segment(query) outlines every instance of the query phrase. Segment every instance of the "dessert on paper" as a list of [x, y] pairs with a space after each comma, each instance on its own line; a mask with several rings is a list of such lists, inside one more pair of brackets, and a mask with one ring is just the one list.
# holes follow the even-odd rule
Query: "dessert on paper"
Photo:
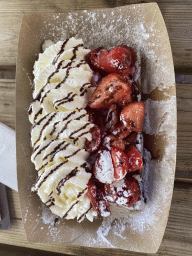
[[[128, 250], [153, 253], [158, 250], [165, 230], [170, 207], [173, 188], [176, 152], [176, 104], [174, 71], [170, 45], [165, 25], [157, 4], [150, 3], [126, 6], [112, 9], [89, 10], [66, 14], [33, 14], [24, 16], [21, 27], [17, 65], [17, 89], [16, 93], [17, 101], [17, 112], [16, 121], [18, 184], [23, 221], [27, 237], [30, 242], [55, 243], [68, 243], [81, 246], [118, 248]], [[58, 219], [56, 215], [50, 213], [35, 193], [31, 192], [31, 188], [35, 183], [37, 174], [31, 161], [30, 130], [31, 125], [26, 114], [32, 101], [33, 73], [33, 66], [41, 51], [43, 42], [48, 39], [55, 43], [72, 37], [83, 38], [85, 48], [92, 50], [102, 45], [106, 50], [119, 45], [127, 45], [140, 53], [141, 63], [141, 69], [142, 101], [145, 105], [145, 114], [142, 131], [144, 136], [143, 155], [143, 165], [142, 176], [146, 200], [143, 207], [138, 210], [125, 211], [124, 207], [110, 207], [112, 213], [114, 212], [116, 217], [112, 214], [107, 217], [102, 218], [98, 216], [93, 222], [85, 219], [80, 223], [75, 220]], [[110, 147], [111, 137], [105, 139], [105, 144]], [[114, 190], [111, 182], [110, 190]], [[38, 105], [33, 108], [38, 109]]]
[[[34, 164], [38, 175], [32, 191], [37, 193], [41, 200], [53, 213], [61, 218], [76, 219], [79, 223], [86, 218], [91, 221], [99, 215], [106, 217], [111, 215], [110, 204], [114, 204], [131, 209], [140, 209], [144, 193], [141, 186], [141, 174], [143, 167], [142, 152], [142, 141], [138, 139], [142, 137], [142, 129], [145, 111], [145, 105], [137, 99], [141, 99], [140, 86], [136, 78], [140, 78], [139, 71], [139, 57], [132, 48], [124, 45], [116, 46], [108, 51], [102, 47], [91, 50], [84, 48], [83, 40], [72, 37], [55, 44], [51, 42], [44, 52], [40, 54], [34, 66], [33, 101], [28, 109], [29, 119], [32, 124], [31, 131], [31, 144], [33, 149], [31, 160]], [[137, 147], [141, 149], [141, 153]]]

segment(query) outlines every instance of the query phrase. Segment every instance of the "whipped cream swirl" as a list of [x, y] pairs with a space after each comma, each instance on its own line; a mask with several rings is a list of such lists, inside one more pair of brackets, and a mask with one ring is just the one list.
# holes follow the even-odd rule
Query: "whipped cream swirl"
[[92, 136], [89, 130], [95, 125], [89, 121], [89, 116], [85, 109], [89, 98], [94, 90], [91, 83], [92, 71], [86, 62], [84, 57], [91, 51], [84, 48], [82, 39], [69, 38], [63, 42], [53, 43], [41, 54], [35, 63], [33, 72], [34, 76], [33, 93], [33, 101], [29, 108], [29, 119], [32, 124], [31, 133], [31, 144], [33, 148], [31, 160], [34, 164], [38, 174], [38, 178], [31, 191], [37, 192], [40, 198], [50, 209], [54, 213], [62, 218], [71, 219], [77, 218], [80, 223], [85, 217], [91, 221], [98, 214], [92, 210], [90, 200], [87, 195], [87, 184], [92, 174], [86, 171], [88, 167], [87, 160], [89, 154], [84, 148], [85, 140], [92, 140]]

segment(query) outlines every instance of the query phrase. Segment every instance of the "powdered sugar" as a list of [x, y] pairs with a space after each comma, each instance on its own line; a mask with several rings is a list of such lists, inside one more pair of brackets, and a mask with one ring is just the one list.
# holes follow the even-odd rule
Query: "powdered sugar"
[[95, 176], [100, 182], [104, 183], [108, 183], [110, 184], [115, 180], [114, 175], [114, 169], [112, 160], [110, 152], [106, 150], [102, 150], [104, 151], [99, 152], [99, 156], [95, 164]]

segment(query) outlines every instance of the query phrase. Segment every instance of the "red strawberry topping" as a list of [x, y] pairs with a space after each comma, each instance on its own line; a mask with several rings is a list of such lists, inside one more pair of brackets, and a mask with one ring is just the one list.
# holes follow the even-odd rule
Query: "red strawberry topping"
[[96, 89], [89, 99], [87, 109], [90, 119], [96, 126], [92, 129], [92, 142], [85, 141], [85, 149], [91, 153], [88, 161], [92, 168], [93, 175], [88, 184], [88, 190], [87, 195], [90, 199], [93, 210], [98, 211], [103, 217], [110, 216], [110, 207], [109, 203], [114, 203], [125, 206], [133, 206], [140, 198], [140, 188], [138, 182], [133, 176], [138, 170], [142, 172], [143, 166], [143, 161], [140, 153], [136, 147], [132, 144], [137, 138], [137, 134], [141, 132], [143, 124], [145, 111], [145, 107], [142, 102], [138, 102], [139, 86], [134, 79], [136, 56], [132, 48], [123, 45], [113, 48], [108, 51], [102, 47], [95, 49], [88, 54], [86, 59], [93, 70], [93, 76], [91, 82]]
[[109, 183], [109, 184], [115, 181], [114, 174], [114, 168], [110, 152], [107, 150], [99, 150], [97, 159], [96, 160], [93, 169], [94, 174], [97, 179], [102, 183]]
[[114, 74], [109, 74], [103, 78], [99, 84], [90, 98], [88, 104], [91, 108], [107, 108], [111, 106], [112, 104], [116, 103], [127, 96], [127, 94], [131, 93], [131, 90], [128, 83], [126, 83], [120, 79], [118, 75]]
[[114, 147], [112, 147], [111, 152], [111, 154], [113, 162], [114, 168], [114, 176], [116, 180], [120, 180], [124, 178], [127, 173], [129, 164], [129, 160], [127, 156], [122, 149]]
[[126, 171], [131, 172], [138, 170], [140, 170], [140, 172], [143, 168], [143, 161], [141, 155], [139, 151], [135, 146], [131, 144], [128, 149], [127, 154], [128, 160], [129, 158], [128, 165], [128, 170]]
[[108, 149], [109, 150], [111, 150], [112, 146], [113, 147], [119, 148], [123, 150], [125, 149], [125, 141], [117, 139], [115, 136], [111, 135], [107, 135], [103, 140], [102, 145]]
[[119, 204], [117, 205], [131, 206], [133, 205], [139, 200], [140, 196], [140, 192], [139, 185], [136, 179], [132, 177], [126, 177], [124, 180], [118, 181], [112, 184], [106, 184], [105, 187], [106, 198], [109, 202]]
[[85, 149], [89, 152], [91, 153], [95, 151], [99, 148], [101, 141], [101, 136], [99, 127], [96, 124], [90, 131], [92, 135], [92, 140], [90, 141], [86, 140], [85, 143]]
[[145, 105], [141, 102], [132, 102], [122, 109], [120, 116], [120, 119], [124, 125], [126, 127], [132, 131], [141, 132], [142, 130], [143, 123], [144, 119], [145, 109]]

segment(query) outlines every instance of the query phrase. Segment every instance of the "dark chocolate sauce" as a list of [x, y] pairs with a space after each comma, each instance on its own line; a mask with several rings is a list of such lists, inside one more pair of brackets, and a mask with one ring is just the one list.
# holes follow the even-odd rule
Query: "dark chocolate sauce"
[[77, 221], [79, 221], [91, 210], [92, 206], [90, 206], [90, 208], [78, 218], [77, 217]]
[[66, 39], [63, 43], [59, 52], [55, 58], [53, 60], [52, 64], [55, 65], [58, 59], [65, 50], [65, 47], [66, 45], [69, 40], [70, 39]]
[[52, 173], [53, 173], [60, 167], [64, 164], [65, 164], [69, 161], [64, 161], [66, 162], [63, 162], [58, 165], [53, 169], [50, 171], [50, 174], [49, 172], [37, 186], [37, 182], [36, 181], [37, 189], [41, 187], [41, 186]]
[[61, 192], [61, 189], [64, 185], [66, 181], [67, 181], [71, 178], [75, 176], [76, 176], [77, 172], [79, 171], [77, 166], [76, 168], [72, 170], [69, 174], [65, 175], [67, 176], [61, 180], [60, 181], [58, 184], [58, 187], [57, 185], [56, 189], [58, 193], [58, 196]]
[[87, 186], [85, 189], [84, 189], [80, 192], [79, 193], [77, 196], [77, 198], [80, 198], [85, 192], [88, 188]]
[[79, 204], [79, 201], [76, 201], [69, 209], [65, 214], [63, 217], [64, 219], [72, 209], [78, 202]]
[[73, 139], [72, 134], [73, 136], [76, 132], [77, 133], [87, 127], [90, 123], [86, 123], [84, 126], [75, 131], [70, 134], [69, 138], [72, 139]]
[[41, 155], [41, 152], [45, 150], [51, 143], [52, 142], [49, 143], [45, 146], [42, 148], [40, 148], [42, 149], [38, 151], [34, 157], [34, 160], [40, 153]]
[[54, 113], [47, 121], [42, 128], [39, 135], [38, 139], [35, 141], [34, 146], [36, 145], [36, 144], [40, 139], [42, 135], [43, 130], [45, 129], [48, 124], [49, 126], [49, 124], [54, 117], [55, 117], [56, 113]]
[[34, 119], [34, 123], [36, 119], [37, 119], [38, 115], [42, 114], [43, 108], [42, 108], [35, 114]]
[[63, 144], [66, 144], [66, 141], [63, 141], [57, 145], [50, 153], [45, 156], [44, 155], [43, 161], [47, 159], [49, 156], [53, 154], [57, 151], [59, 150], [57, 149], [60, 149]]

